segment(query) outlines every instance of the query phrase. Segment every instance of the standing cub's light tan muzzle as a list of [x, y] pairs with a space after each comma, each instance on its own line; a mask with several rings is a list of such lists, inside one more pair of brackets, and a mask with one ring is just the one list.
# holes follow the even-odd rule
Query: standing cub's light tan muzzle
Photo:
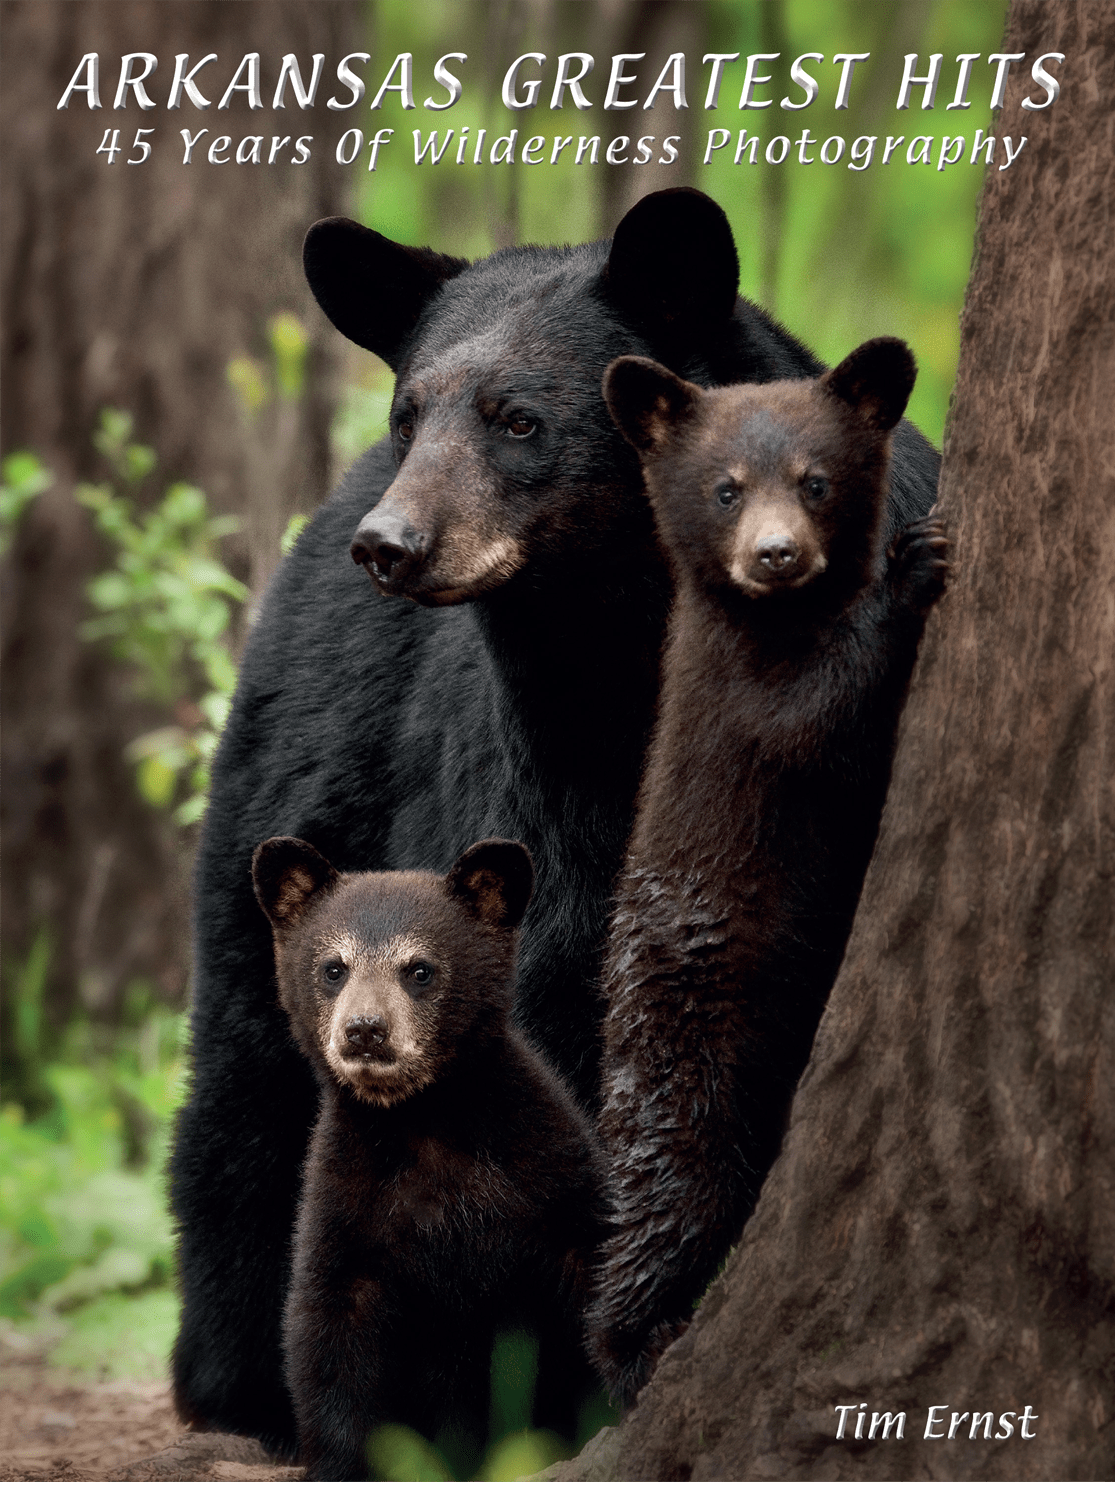
[[728, 571], [733, 581], [749, 596], [761, 597], [779, 589], [802, 587], [826, 568], [827, 562], [820, 538], [808, 513], [793, 497], [780, 495], [756, 497], [745, 506], [732, 537]]

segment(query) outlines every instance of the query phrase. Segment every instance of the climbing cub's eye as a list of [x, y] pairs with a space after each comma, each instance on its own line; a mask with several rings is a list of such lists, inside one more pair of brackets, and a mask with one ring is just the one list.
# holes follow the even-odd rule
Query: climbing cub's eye
[[339, 961], [333, 960], [326, 963], [322, 970], [323, 976], [328, 983], [334, 985], [339, 984], [347, 975], [347, 966]]
[[820, 500], [828, 493], [829, 485], [827, 480], [818, 476], [808, 477], [804, 482], [805, 491], [812, 499]]
[[507, 431], [510, 436], [520, 440], [531, 436], [537, 429], [537, 423], [525, 416], [520, 414], [511, 417], [507, 424]]
[[435, 972], [433, 966], [424, 962], [420, 962], [411, 969], [411, 977], [414, 983], [421, 987], [427, 987], [432, 980]]
[[397, 431], [398, 435], [402, 441], [408, 442], [413, 438], [414, 432], [414, 424], [412, 420], [408, 418], [402, 418], [397, 424]]
[[732, 484], [726, 483], [717, 488], [716, 497], [718, 505], [725, 509], [731, 508], [736, 503], [737, 493], [735, 488]]

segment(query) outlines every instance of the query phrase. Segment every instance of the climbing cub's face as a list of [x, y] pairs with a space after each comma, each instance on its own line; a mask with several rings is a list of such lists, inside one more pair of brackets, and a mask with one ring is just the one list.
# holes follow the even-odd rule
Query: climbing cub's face
[[605, 374], [604, 395], [618, 427], [641, 454], [646, 483], [662, 539], [683, 579], [714, 590], [731, 587], [756, 600], [808, 590], [824, 577], [826, 592], [848, 598], [870, 583], [876, 566], [887, 487], [891, 432], [904, 411], [916, 371], [911, 353], [900, 340], [878, 339], [861, 346], [835, 370], [817, 379], [702, 390], [649, 360], [629, 356], [614, 362]]
[[273, 838], [257, 847], [252, 865], [257, 898], [272, 923], [280, 1000], [289, 1015], [295, 1040], [306, 1055], [364, 1101], [385, 1108], [421, 1091], [446, 1070], [477, 1035], [502, 1026], [513, 997], [516, 931], [530, 897], [534, 877], [529, 855], [522, 845], [493, 839], [471, 846], [445, 878], [426, 872], [339, 874], [314, 847], [296, 838]]

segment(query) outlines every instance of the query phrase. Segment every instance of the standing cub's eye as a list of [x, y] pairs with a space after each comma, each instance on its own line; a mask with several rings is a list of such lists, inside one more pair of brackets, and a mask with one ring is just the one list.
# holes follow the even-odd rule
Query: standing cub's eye
[[347, 974], [347, 966], [339, 961], [333, 960], [326, 963], [322, 970], [323, 976], [329, 984], [339, 984]]
[[402, 441], [408, 442], [413, 438], [414, 432], [414, 422], [409, 418], [403, 418], [398, 421], [397, 426], [397, 431], [398, 435]]
[[716, 494], [716, 499], [718, 504], [723, 508], [728, 509], [735, 503], [737, 496], [735, 487], [731, 483], [726, 483], [717, 488]]
[[507, 424], [507, 430], [509, 435], [517, 439], [524, 439], [532, 435], [537, 430], [537, 423], [525, 416], [520, 414], [510, 418]]
[[434, 976], [434, 967], [426, 962], [419, 962], [410, 971], [413, 982], [422, 987], [428, 986]]
[[817, 476], [805, 479], [804, 484], [805, 491], [811, 498], [818, 500], [822, 498], [828, 493], [829, 485], [827, 479]]

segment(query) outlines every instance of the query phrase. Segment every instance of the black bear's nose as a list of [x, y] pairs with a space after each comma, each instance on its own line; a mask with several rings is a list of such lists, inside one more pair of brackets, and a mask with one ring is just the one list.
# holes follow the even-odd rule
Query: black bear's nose
[[792, 568], [799, 561], [800, 549], [790, 536], [781, 535], [761, 538], [757, 545], [757, 553], [760, 563], [767, 569], [776, 573], [782, 573]]
[[352, 1018], [345, 1024], [345, 1041], [355, 1048], [366, 1052], [370, 1052], [382, 1046], [387, 1040], [388, 1028], [384, 1018], [380, 1016], [369, 1017], [361, 1016]]
[[350, 553], [356, 563], [366, 568], [373, 578], [381, 584], [398, 584], [424, 561], [429, 551], [427, 538], [414, 529], [406, 518], [390, 511], [381, 514], [378, 509], [369, 512], [359, 524], [350, 547]]

